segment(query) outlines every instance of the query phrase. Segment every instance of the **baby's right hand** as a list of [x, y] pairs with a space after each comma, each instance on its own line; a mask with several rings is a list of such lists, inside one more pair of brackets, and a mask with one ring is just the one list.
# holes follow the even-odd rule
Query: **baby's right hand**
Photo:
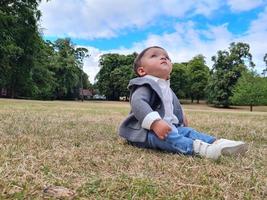
[[153, 122], [151, 126], [151, 130], [153, 130], [158, 137], [163, 140], [168, 134], [171, 130], [171, 129], [170, 125], [166, 122], [164, 120], [160, 119], [161, 120], [157, 120]]

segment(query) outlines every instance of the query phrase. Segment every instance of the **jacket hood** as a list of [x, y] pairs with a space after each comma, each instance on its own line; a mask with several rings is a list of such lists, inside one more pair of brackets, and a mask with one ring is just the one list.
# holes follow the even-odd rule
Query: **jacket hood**
[[136, 88], [143, 85], [147, 85], [151, 87], [159, 96], [162, 100], [163, 98], [163, 96], [160, 88], [157, 82], [149, 78], [143, 77], [136, 77], [138, 78], [131, 79], [128, 85], [128, 89], [131, 91], [131, 95], [133, 93]]

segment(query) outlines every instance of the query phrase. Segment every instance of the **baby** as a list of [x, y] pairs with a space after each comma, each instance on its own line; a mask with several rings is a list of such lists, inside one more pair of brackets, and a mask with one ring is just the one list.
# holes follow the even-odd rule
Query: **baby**
[[216, 160], [222, 155], [235, 155], [244, 154], [247, 150], [247, 144], [241, 141], [235, 141], [224, 139], [216, 139], [215, 137], [199, 132], [192, 128], [188, 127], [188, 122], [178, 99], [170, 87], [170, 76], [172, 69], [172, 64], [167, 52], [162, 48], [157, 46], [153, 46], [143, 50], [136, 58], [134, 62], [134, 70], [138, 77], [129, 81], [130, 97], [131, 111], [127, 118], [121, 123], [119, 130], [119, 135], [124, 138], [132, 145], [137, 147], [155, 149], [175, 153], [179, 153], [187, 155], [198, 155]]

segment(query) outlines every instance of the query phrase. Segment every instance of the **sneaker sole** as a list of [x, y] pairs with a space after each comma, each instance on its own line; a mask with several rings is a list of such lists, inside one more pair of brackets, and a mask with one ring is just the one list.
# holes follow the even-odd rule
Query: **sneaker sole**
[[244, 155], [247, 151], [248, 149], [248, 145], [244, 143], [245, 144], [240, 144], [236, 146], [230, 147], [226, 147], [222, 149], [221, 154], [224, 155]]

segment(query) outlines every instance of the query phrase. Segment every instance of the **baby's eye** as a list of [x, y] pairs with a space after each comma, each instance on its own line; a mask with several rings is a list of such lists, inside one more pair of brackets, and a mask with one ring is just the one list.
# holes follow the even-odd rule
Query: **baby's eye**
[[170, 60], [169, 56], [166, 56], [166, 59]]
[[151, 57], [152, 58], [158, 56], [156, 54], [152, 54]]

